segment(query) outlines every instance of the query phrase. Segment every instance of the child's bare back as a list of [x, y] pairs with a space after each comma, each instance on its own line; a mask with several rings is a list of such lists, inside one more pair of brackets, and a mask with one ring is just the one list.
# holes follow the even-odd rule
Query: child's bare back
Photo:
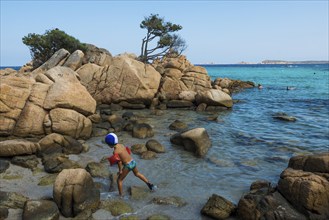
[[118, 154], [122, 162], [123, 163], [125, 164], [129, 163], [132, 159], [131, 155], [128, 152], [126, 148], [126, 147], [121, 144], [117, 144], [114, 148], [114, 154]]

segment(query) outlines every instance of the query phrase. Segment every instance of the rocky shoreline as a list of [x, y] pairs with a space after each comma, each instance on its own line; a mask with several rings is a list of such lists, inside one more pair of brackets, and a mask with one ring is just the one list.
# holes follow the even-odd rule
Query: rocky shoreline
[[[242, 89], [255, 87], [253, 83], [219, 78], [212, 81], [203, 67], [194, 66], [183, 56], [176, 58], [168, 58], [150, 65], [138, 62], [132, 54], [125, 54], [114, 57], [106, 50], [90, 45], [87, 54], [77, 51], [71, 54], [62, 49], [55, 53], [53, 57], [34, 71], [28, 63], [18, 71], [7, 69], [0, 71], [1, 106], [0, 117], [0, 176], [5, 187], [1, 186], [0, 194], [0, 219], [12, 218], [23, 219], [43, 218], [52, 219], [97, 219], [98, 212], [106, 212], [121, 219], [175, 219], [175, 216], [166, 216], [159, 214], [147, 216], [125, 215], [133, 212], [133, 208], [126, 201], [115, 198], [105, 199], [100, 196], [105, 187], [111, 191], [116, 190], [116, 174], [109, 171], [106, 155], [99, 161], [79, 161], [72, 159], [76, 156], [94, 150], [85, 142], [92, 137], [102, 137], [109, 132], [128, 133], [132, 138], [151, 139], [144, 144], [136, 144], [131, 147], [134, 154], [145, 160], [154, 159], [167, 150], [154, 137], [153, 125], [146, 123], [133, 109], [150, 109], [152, 117], [163, 114], [165, 110], [176, 109], [188, 109], [198, 111], [219, 111], [229, 109], [234, 105], [231, 94]], [[327, 219], [329, 215], [329, 153], [317, 154], [319, 155], [301, 156], [291, 158], [287, 169], [283, 171], [276, 187], [265, 181], [257, 181], [251, 185], [250, 192], [242, 197], [237, 205], [216, 194], [206, 201], [201, 213], [215, 219], [237, 218], [246, 219]], [[202, 158], [206, 155], [211, 144], [207, 131], [202, 127], [190, 129], [182, 121], [173, 121], [169, 128], [174, 131], [170, 136], [171, 143], [193, 153], [195, 157]], [[37, 181], [40, 186], [48, 186], [46, 190], [30, 197], [28, 192], [7, 191], [5, 186], [14, 185], [22, 181]], [[151, 198], [152, 203], [182, 207], [187, 203], [183, 198], [172, 196]], [[149, 200], [149, 193], [144, 187], [130, 187], [130, 199]], [[99, 178], [110, 182], [104, 186], [98, 180]], [[129, 109], [120, 115], [121, 109]], [[216, 113], [213, 118], [208, 120], [216, 120]]]

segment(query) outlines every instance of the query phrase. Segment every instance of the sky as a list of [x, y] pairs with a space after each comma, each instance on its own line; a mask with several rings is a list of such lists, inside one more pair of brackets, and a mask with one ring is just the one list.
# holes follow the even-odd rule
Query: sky
[[190, 1], [186, 0], [176, 1], [105, 1], [54, 1], [29, 1], [1, 0], [1, 59], [0, 66], [19, 66], [23, 65], [31, 60], [30, 52], [27, 46], [22, 43], [22, 38], [30, 33], [44, 34], [46, 30], [57, 28], [78, 39], [82, 42], [93, 44], [98, 47], [107, 49], [114, 56], [125, 52], [139, 54], [142, 40], [146, 33], [146, 29], [141, 29], [139, 25], [143, 19], [151, 14], [158, 14], [166, 20], [180, 25], [184, 28], [177, 33], [186, 41], [188, 47], [183, 53], [191, 63], [198, 64], [214, 63], [221, 64], [234, 64], [242, 61], [249, 62], [260, 62], [267, 59], [276, 60], [301, 61], [308, 60], [329, 60], [329, 29], [329, 0], [315, 1], [311, 0], [307, 1], [217, 1]]

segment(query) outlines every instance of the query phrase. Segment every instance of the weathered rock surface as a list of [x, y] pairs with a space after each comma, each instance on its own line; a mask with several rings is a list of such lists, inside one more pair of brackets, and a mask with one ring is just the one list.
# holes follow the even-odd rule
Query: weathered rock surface
[[179, 100], [194, 101], [192, 92], [188, 94], [183, 92], [193, 91], [194, 92], [201, 91], [205, 91], [211, 88], [211, 81], [209, 77], [205, 68], [198, 66], [193, 65], [187, 60], [185, 56], [180, 56], [176, 58], [166, 58], [160, 62], [153, 63], [157, 70], [162, 73], [161, 86], [159, 90], [159, 95], [162, 99], [169, 100]]
[[196, 100], [197, 104], [205, 103], [205, 104], [213, 106], [219, 106], [232, 107], [233, 105], [233, 101], [231, 97], [231, 96], [220, 90], [214, 89], [210, 89], [208, 90], [203, 92], [201, 91], [198, 92], [196, 96]]
[[278, 182], [278, 190], [296, 209], [305, 214], [308, 218], [315, 219], [328, 219], [329, 217], [329, 153], [324, 153], [308, 156], [299, 156], [291, 158], [289, 164], [289, 168], [283, 171]]
[[53, 191], [53, 198], [62, 214], [66, 217], [73, 217], [77, 215], [86, 209], [95, 210], [97, 209], [100, 201], [100, 193], [98, 189], [96, 189], [94, 182], [90, 175], [86, 170], [82, 169], [65, 169], [58, 175], [54, 184]]
[[132, 213], [133, 211], [133, 209], [129, 204], [122, 200], [109, 200], [111, 201], [105, 200], [107, 201], [102, 201], [100, 207], [102, 209], [106, 209], [104, 210], [110, 211], [113, 216], [118, 216], [122, 214], [128, 213]]
[[[77, 74], [71, 69], [67, 67], [55, 66], [51, 65], [51, 69], [48, 64], [35, 72], [22, 74], [15, 72], [10, 72], [1, 70], [0, 79], [0, 88], [1, 92], [0, 99], [0, 136], [8, 136], [12, 135], [21, 137], [40, 136], [51, 133], [55, 130], [59, 133], [70, 135], [76, 138], [86, 138], [90, 137], [91, 131], [91, 122], [87, 117], [95, 113], [96, 107], [96, 102], [77, 78]], [[66, 130], [64, 126], [53, 127], [53, 118], [48, 114], [55, 109], [63, 109], [74, 112], [62, 118], [60, 122], [54, 122], [59, 124], [78, 119], [82, 121], [84, 128], [81, 130], [81, 126], [69, 127], [70, 132]], [[62, 129], [56, 129], [59, 127]]]
[[18, 208], [23, 209], [25, 203], [28, 199], [27, 197], [22, 195], [15, 192], [8, 192], [0, 191], [0, 202], [1, 206], [6, 206], [4, 207], [16, 209]]
[[25, 140], [21, 139], [18, 139], [14, 140], [9, 140], [1, 141], [0, 144], [0, 156], [3, 157], [21, 155], [28, 155], [33, 154], [37, 151], [38, 147], [38, 144]]
[[170, 138], [170, 141], [174, 144], [178, 145], [183, 146], [185, 150], [189, 151], [194, 152], [196, 156], [203, 157], [205, 156], [211, 146], [211, 141], [207, 132], [204, 128], [197, 128], [182, 132], [174, 135]]
[[60, 214], [57, 206], [55, 202], [47, 200], [30, 200], [25, 203], [23, 211], [22, 219], [27, 220], [39, 219], [58, 220]]
[[47, 155], [55, 153], [74, 154], [78, 154], [82, 152], [83, 148], [83, 146], [81, 143], [70, 136], [64, 136], [57, 133], [51, 133], [43, 138], [37, 143], [39, 143], [39, 147], [37, 153], [40, 156]]
[[151, 65], [144, 64], [127, 56], [115, 56], [110, 66], [104, 66], [104, 67], [93, 64], [86, 64], [76, 71], [80, 76], [82, 84], [85, 85], [90, 94], [100, 103], [119, 103], [122, 101], [135, 104], [150, 104], [155, 95], [158, 90], [161, 76]]
[[222, 220], [226, 219], [235, 211], [236, 207], [233, 203], [218, 195], [214, 194], [209, 198], [209, 199], [203, 208], [202, 207], [201, 213], [205, 215], [209, 216], [215, 219], [219, 219]]

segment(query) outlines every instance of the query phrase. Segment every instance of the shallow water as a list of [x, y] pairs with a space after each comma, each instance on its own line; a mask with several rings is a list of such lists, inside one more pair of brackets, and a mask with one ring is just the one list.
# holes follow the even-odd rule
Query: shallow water
[[[188, 110], [165, 110], [162, 116], [151, 115], [151, 110], [134, 111], [143, 120], [153, 126], [155, 133], [154, 139], [158, 140], [166, 149], [166, 153], [158, 154], [158, 158], [154, 160], [141, 160], [138, 155], [134, 155], [140, 171], [144, 175], [158, 186], [157, 191], [149, 194], [147, 199], [142, 201], [134, 201], [129, 198], [127, 190], [132, 185], [145, 186], [142, 182], [130, 173], [124, 182], [125, 200], [133, 206], [135, 214], [143, 218], [155, 213], [162, 213], [170, 216], [174, 219], [208, 219], [200, 215], [200, 210], [214, 192], [236, 203], [243, 194], [248, 191], [250, 184], [255, 180], [264, 179], [276, 184], [280, 174], [287, 166], [290, 156], [329, 151], [329, 70], [328, 65], [300, 65], [294, 66], [284, 65], [232, 66], [206, 66], [207, 70], [212, 79], [219, 77], [245, 80], [263, 84], [264, 89], [248, 89], [233, 95], [234, 100], [239, 100], [231, 110], [226, 110], [214, 113], [199, 113]], [[170, 136], [175, 133], [168, 128], [171, 123], [177, 119], [189, 124], [189, 128], [202, 127], [206, 128], [212, 142], [212, 146], [204, 159], [198, 158], [191, 153], [185, 151], [180, 147], [170, 144]], [[90, 147], [90, 151], [77, 156], [71, 155], [72, 159], [77, 160], [83, 166], [92, 161], [98, 162], [105, 156], [111, 154], [111, 150], [103, 144], [101, 136], [87, 141]], [[51, 187], [36, 187], [32, 180], [38, 176], [30, 176], [18, 181], [14, 185], [5, 187], [13, 187], [33, 198], [39, 198], [43, 196], [51, 196]], [[188, 204], [181, 208], [170, 206], [161, 206], [150, 203], [153, 197], [175, 195], [183, 198]], [[128, 132], [120, 132], [118, 135], [121, 142], [128, 146], [138, 143], [146, 143], [148, 139], [140, 139], [132, 138]], [[278, 112], [284, 112], [297, 118], [297, 122], [287, 122], [273, 119], [272, 115]], [[117, 192], [107, 192], [108, 180], [94, 179], [105, 185], [101, 193], [102, 198], [117, 198]], [[94, 214], [94, 219], [112, 219], [111, 215], [104, 211], [99, 211]], [[218, 121], [208, 121], [208, 116], [218, 115]], [[113, 173], [117, 172], [117, 167], [108, 167]], [[295, 90], [286, 90], [286, 86], [293, 86]], [[10, 168], [21, 169], [12, 164]], [[115, 112], [120, 115], [125, 111]]]

